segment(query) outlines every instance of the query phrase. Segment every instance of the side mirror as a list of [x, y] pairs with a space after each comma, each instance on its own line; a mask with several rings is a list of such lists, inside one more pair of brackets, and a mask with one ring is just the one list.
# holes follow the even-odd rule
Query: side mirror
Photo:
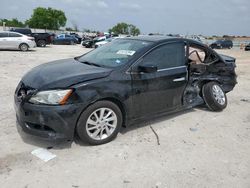
[[142, 65], [138, 67], [139, 72], [148, 73], [152, 73], [157, 72], [157, 66], [149, 64], [147, 65]]

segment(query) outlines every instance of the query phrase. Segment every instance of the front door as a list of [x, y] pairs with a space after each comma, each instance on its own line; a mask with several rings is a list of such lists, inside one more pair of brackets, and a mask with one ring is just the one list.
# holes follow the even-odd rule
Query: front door
[[[185, 54], [185, 46], [183, 42], [174, 42], [170, 43], [164, 44], [155, 48], [146, 55], [139, 60], [132, 68], [131, 77], [132, 75], [133, 105], [133, 114], [134, 118], [139, 117], [143, 117], [166, 111], [171, 111], [176, 109], [182, 105], [182, 98], [185, 87], [187, 83], [187, 70]], [[157, 71], [152, 73], [139, 72], [137, 67], [150, 64], [151, 65], [157, 66]]]

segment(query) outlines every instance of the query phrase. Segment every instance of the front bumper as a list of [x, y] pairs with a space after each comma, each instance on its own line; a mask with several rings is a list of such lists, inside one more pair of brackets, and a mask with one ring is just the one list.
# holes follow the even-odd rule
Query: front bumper
[[37, 105], [26, 102], [19, 102], [15, 97], [15, 108], [18, 127], [19, 125], [23, 131], [23, 132], [27, 133], [31, 135], [37, 136], [45, 140], [57, 141], [61, 141], [72, 140], [74, 136], [74, 132], [78, 117], [79, 117], [82, 109], [81, 109], [80, 105], [72, 104], [60, 106]]

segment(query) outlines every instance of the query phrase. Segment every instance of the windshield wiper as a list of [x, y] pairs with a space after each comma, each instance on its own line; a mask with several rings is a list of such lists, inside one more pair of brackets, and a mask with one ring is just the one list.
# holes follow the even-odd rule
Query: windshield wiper
[[80, 60], [81, 64], [82, 63], [95, 66], [100, 67], [101, 67], [101, 65], [94, 63], [86, 61], [81, 62]]
[[74, 59], [80, 62], [81, 63], [82, 63], [95, 66], [97, 67], [101, 67], [101, 65], [87, 61], [79, 61], [79, 60], [76, 56]]

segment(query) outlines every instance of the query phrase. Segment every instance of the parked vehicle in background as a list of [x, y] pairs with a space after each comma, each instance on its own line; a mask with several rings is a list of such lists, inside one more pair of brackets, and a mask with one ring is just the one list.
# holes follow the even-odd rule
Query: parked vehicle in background
[[250, 49], [250, 42], [249, 44], [245, 46], [245, 51], [249, 51]]
[[32, 48], [35, 48], [36, 46], [36, 44], [33, 37], [32, 37], [15, 32], [12, 32], [6, 31], [4, 32], [0, 32], [0, 49], [17, 49], [23, 51], [27, 51]]
[[53, 41], [52, 43], [56, 45], [73, 45], [78, 43], [78, 39], [77, 39], [73, 36], [66, 34], [61, 34], [57, 36], [56, 36]]
[[74, 37], [78, 40], [77, 44], [81, 44], [82, 40], [82, 36], [81, 38], [77, 33], [70, 33], [70, 35]]
[[100, 37], [96, 37], [96, 38], [85, 41], [82, 43], [82, 46], [85, 46], [87, 48], [91, 48], [95, 47], [95, 43], [100, 42], [106, 40], [106, 36], [102, 36]]
[[11, 29], [10, 30], [10, 31], [17, 32], [17, 33], [21, 33], [21, 34], [29, 36], [34, 37], [36, 44], [39, 47], [44, 47], [48, 44], [51, 44], [53, 40], [54, 36], [53, 34], [48, 33], [44, 32], [46, 33], [32, 33], [31, 29], [27, 28], [13, 28]]
[[216, 41], [209, 46], [213, 49], [222, 49], [226, 48], [231, 49], [233, 47], [233, 43], [232, 40], [218, 40]]
[[32, 33], [31, 37], [32, 35], [35, 39], [37, 46], [42, 47], [46, 47], [47, 44], [51, 44], [54, 39], [54, 36], [56, 35], [49, 33]]
[[93, 39], [89, 38], [86, 38], [86, 39], [82, 41], [82, 46], [87, 48], [88, 47], [92, 46], [93, 42]]
[[202, 43], [202, 40], [200, 36], [194, 35], [189, 35], [185, 36], [185, 38], [195, 40]]
[[27, 28], [11, 28], [10, 31], [20, 33], [24, 35], [26, 35], [31, 36], [32, 32], [31, 29]]
[[97, 48], [106, 44], [109, 43], [115, 39], [116, 38], [109, 38], [103, 41], [97, 42], [95, 44], [95, 48]]
[[51, 140], [72, 140], [77, 133], [81, 140], [90, 144], [103, 144], [115, 139], [122, 126], [134, 125], [140, 121], [157, 117], [167, 114], [194, 107], [205, 103], [211, 111], [221, 111], [227, 107], [227, 98], [226, 93], [231, 92], [237, 82], [235, 70], [235, 58], [219, 54], [210, 48], [199, 42], [187, 39], [154, 36], [154, 37], [147, 36], [143, 37], [134, 37], [115, 40], [109, 44], [78, 57], [56, 61], [47, 64], [43, 64], [33, 69], [25, 75], [17, 86], [14, 97], [17, 122], [24, 132]]

